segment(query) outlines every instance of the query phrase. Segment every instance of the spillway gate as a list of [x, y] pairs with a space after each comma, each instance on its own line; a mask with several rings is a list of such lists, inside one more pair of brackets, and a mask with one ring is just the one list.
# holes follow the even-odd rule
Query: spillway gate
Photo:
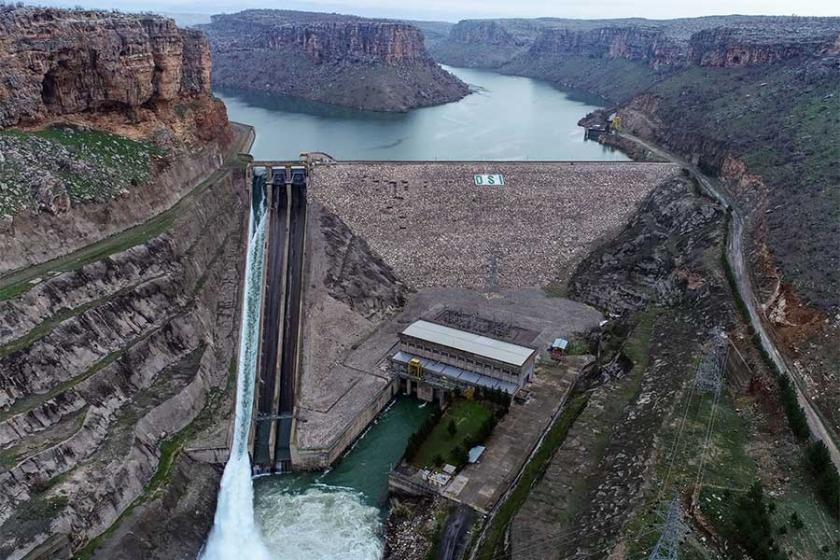
[[254, 396], [254, 411], [249, 442], [253, 474], [291, 471], [291, 449], [295, 424], [295, 395], [299, 364], [303, 273], [306, 221], [308, 172], [305, 166], [297, 162], [253, 162], [248, 169], [252, 204], [268, 204], [268, 216], [263, 287], [263, 308], [260, 327], [259, 358]]

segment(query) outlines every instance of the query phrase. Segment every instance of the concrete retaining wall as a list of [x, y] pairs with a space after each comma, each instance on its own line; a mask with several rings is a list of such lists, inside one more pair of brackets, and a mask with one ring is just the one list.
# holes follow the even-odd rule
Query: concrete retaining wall
[[391, 380], [347, 427], [329, 446], [320, 448], [300, 449], [293, 443], [291, 451], [293, 468], [297, 470], [320, 470], [328, 467], [338, 459], [342, 454], [359, 436], [365, 429], [388, 404], [398, 391], [399, 385]]

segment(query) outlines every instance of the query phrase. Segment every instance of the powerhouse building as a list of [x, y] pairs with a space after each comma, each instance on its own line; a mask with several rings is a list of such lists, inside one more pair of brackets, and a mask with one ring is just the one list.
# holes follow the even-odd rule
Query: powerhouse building
[[392, 371], [401, 379], [402, 389], [408, 394], [416, 394], [420, 398], [428, 401], [443, 400], [447, 392], [470, 387], [500, 390], [513, 396], [532, 377], [538, 352], [534, 349], [424, 320], [417, 320], [399, 334], [398, 350], [390, 359]]

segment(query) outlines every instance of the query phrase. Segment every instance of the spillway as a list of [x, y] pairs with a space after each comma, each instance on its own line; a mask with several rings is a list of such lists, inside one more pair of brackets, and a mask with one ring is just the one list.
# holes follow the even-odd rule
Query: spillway
[[243, 299], [234, 430], [229, 459], [225, 467], [221, 482], [214, 522], [209, 538], [200, 556], [201, 560], [228, 560], [244, 558], [251, 560], [269, 560], [270, 556], [254, 519], [254, 495], [248, 446], [259, 346], [263, 272], [265, 267], [266, 201], [264, 182], [258, 179], [253, 182], [251, 213], [249, 220], [249, 238], [246, 262], [245, 287]]

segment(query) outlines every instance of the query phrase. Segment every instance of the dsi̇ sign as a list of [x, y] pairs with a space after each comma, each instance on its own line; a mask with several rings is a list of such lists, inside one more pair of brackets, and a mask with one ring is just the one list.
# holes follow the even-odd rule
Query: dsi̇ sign
[[475, 186], [504, 186], [504, 179], [503, 175], [499, 174], [475, 174], [474, 176]]

